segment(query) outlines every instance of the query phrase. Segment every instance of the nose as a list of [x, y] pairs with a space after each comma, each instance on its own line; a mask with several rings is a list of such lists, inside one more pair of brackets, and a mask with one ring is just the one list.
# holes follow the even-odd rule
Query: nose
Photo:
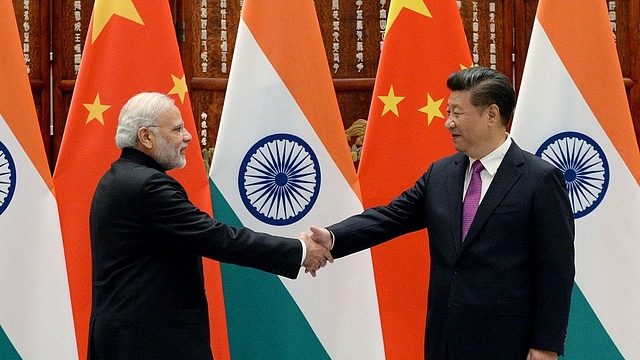
[[444, 124], [445, 128], [447, 129], [451, 129], [455, 128], [456, 125], [454, 121], [453, 121], [451, 116], [448, 116]]
[[190, 142], [192, 140], [192, 136], [186, 128], [184, 128], [183, 131], [183, 140], [186, 142]]

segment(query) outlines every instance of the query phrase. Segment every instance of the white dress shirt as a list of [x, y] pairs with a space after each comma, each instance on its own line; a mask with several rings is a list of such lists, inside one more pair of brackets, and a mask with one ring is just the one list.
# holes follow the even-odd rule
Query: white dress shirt
[[[479, 204], [482, 201], [494, 177], [512, 142], [511, 136], [507, 132], [507, 138], [501, 145], [492, 152], [481, 159], [480, 160], [484, 167], [484, 169], [479, 173], [482, 181], [482, 189]], [[472, 171], [471, 166], [476, 159], [470, 157], [465, 175], [465, 179], [463, 191], [463, 202], [471, 179]]]

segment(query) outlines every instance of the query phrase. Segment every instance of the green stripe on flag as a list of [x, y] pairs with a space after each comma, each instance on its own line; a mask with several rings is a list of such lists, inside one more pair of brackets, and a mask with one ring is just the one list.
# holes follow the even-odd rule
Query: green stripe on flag
[[0, 359], [5, 360], [23, 360], [18, 353], [0, 325]]
[[574, 284], [568, 330], [566, 347], [565, 352], [565, 359], [592, 359], [625, 360], [615, 345], [581, 291], [578, 286]]
[[[252, 269], [221, 263], [222, 278], [231, 358], [235, 360], [250, 359], [287, 359], [326, 360], [330, 358], [301, 311], [278, 276]], [[209, 180], [215, 216], [217, 220], [236, 227], [244, 226], [215, 184]]]
[[235, 360], [244, 359], [288, 359], [325, 360], [330, 358], [292, 297], [277, 276], [246, 268], [225, 264], [221, 264], [231, 357]]
[[229, 225], [237, 227], [243, 227], [243, 225], [235, 213], [213, 181], [209, 177], [209, 182], [212, 200], [213, 210], [215, 219]]

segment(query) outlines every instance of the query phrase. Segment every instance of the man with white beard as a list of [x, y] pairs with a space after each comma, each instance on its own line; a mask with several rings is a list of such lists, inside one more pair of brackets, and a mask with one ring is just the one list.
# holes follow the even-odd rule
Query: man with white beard
[[212, 359], [207, 304], [203, 280], [202, 256], [219, 261], [250, 267], [291, 278], [296, 278], [302, 265], [312, 274], [333, 259], [328, 251], [310, 240], [306, 233], [301, 233], [298, 240], [255, 232], [249, 229], [232, 227], [215, 220], [192, 204], [182, 186], [164, 171], [186, 166], [185, 150], [192, 137], [185, 127], [179, 110], [170, 97], [159, 93], [142, 93], [133, 97], [122, 107], [115, 142], [123, 152], [101, 179], [94, 194], [90, 214], [90, 226], [92, 257], [92, 309], [89, 340], [89, 359]]

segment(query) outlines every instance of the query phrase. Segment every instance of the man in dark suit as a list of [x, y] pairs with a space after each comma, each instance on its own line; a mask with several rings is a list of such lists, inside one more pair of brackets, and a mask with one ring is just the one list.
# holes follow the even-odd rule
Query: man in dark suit
[[[376, 245], [406, 233], [426, 228], [429, 235], [431, 262], [425, 345], [425, 359], [478, 360], [557, 359], [564, 347], [574, 275], [574, 220], [562, 172], [549, 163], [519, 148], [505, 130], [515, 105], [515, 94], [507, 77], [492, 69], [476, 67], [453, 73], [446, 82], [451, 92], [448, 104], [446, 125], [458, 153], [433, 163], [417, 182], [388, 205], [372, 208], [325, 229], [312, 226], [312, 238], [331, 250], [334, 257], [338, 258]], [[476, 206], [470, 204], [475, 197]], [[480, 159], [480, 164], [471, 164]]]
[[93, 292], [88, 359], [212, 359], [207, 304], [203, 280], [202, 257], [254, 268], [295, 279], [302, 265], [313, 274], [332, 257], [327, 250], [312, 241], [303, 232], [298, 240], [258, 233], [245, 228], [235, 228], [216, 221], [193, 205], [182, 186], [164, 171], [184, 167], [186, 163], [184, 151], [192, 137], [184, 127], [180, 112], [170, 97], [157, 93], [141, 93], [130, 99], [120, 113], [116, 142], [122, 153], [99, 182], [93, 198], [90, 215]]

